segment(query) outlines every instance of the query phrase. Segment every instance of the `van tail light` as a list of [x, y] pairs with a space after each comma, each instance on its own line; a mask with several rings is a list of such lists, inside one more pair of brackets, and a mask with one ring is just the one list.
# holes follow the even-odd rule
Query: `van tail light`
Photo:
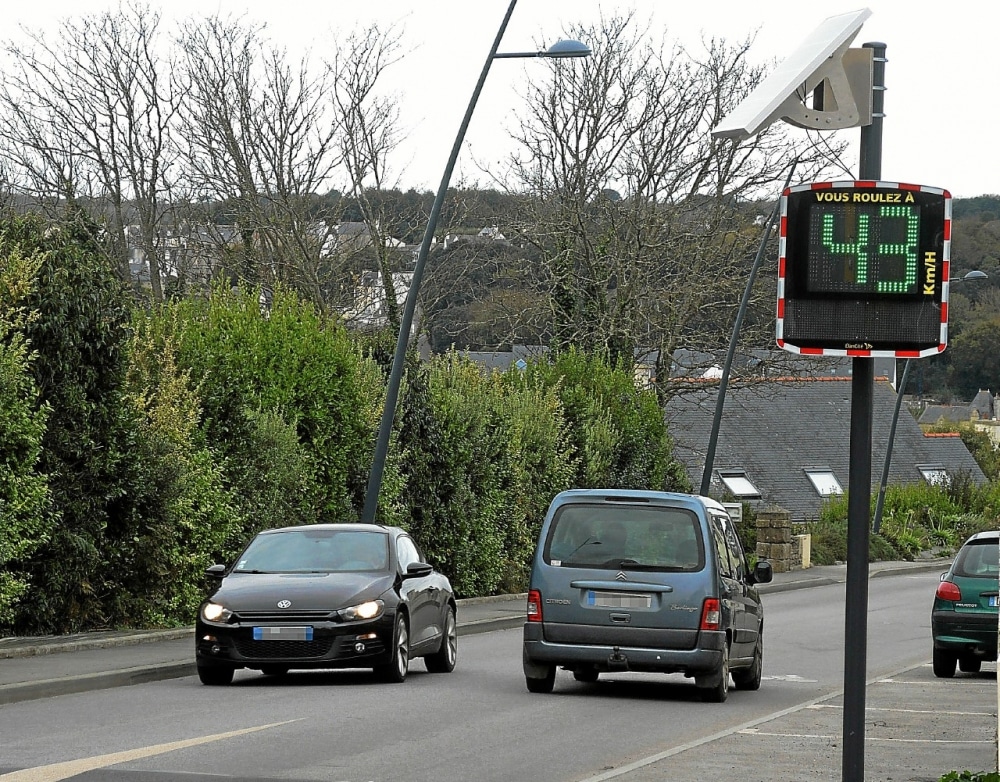
[[530, 590], [527, 599], [527, 622], [542, 622], [542, 604], [541, 595], [538, 590]]
[[720, 601], [716, 598], [706, 598], [704, 601], [699, 630], [719, 630], [721, 625], [721, 612]]
[[961, 590], [955, 583], [947, 581], [942, 581], [937, 588], [936, 593], [937, 598], [948, 601], [961, 601], [962, 597]]

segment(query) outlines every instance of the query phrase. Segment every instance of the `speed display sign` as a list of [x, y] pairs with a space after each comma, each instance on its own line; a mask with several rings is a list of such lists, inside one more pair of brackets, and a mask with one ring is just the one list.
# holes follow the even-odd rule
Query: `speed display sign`
[[947, 191], [923, 186], [877, 181], [816, 182], [788, 188], [783, 192], [778, 286], [777, 345], [792, 352], [826, 355], [917, 357], [936, 354], [947, 344], [947, 305], [951, 218], [951, 197]]

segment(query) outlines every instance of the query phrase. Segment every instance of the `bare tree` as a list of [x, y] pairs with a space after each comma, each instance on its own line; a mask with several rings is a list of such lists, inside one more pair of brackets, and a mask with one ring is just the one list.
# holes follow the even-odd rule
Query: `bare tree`
[[240, 257], [231, 273], [246, 284], [259, 285], [277, 278], [295, 287], [319, 304], [323, 298], [318, 281], [310, 273], [327, 237], [327, 224], [315, 214], [319, 205], [318, 194], [328, 187], [342, 159], [336, 142], [338, 123], [327, 98], [332, 89], [324, 69], [314, 75], [307, 55], [290, 65], [285, 52], [270, 45], [263, 37], [263, 29], [237, 19], [214, 17], [182, 23], [177, 41], [183, 63], [175, 74], [177, 89], [184, 95], [176, 131], [183, 145], [185, 173], [201, 200], [222, 202], [231, 212]]
[[364, 29], [355, 30], [338, 40], [328, 65], [334, 75], [336, 87], [333, 99], [339, 121], [339, 143], [347, 174], [348, 191], [356, 203], [367, 231], [371, 257], [377, 266], [381, 287], [373, 296], [382, 303], [389, 328], [399, 329], [400, 317], [393, 274], [398, 271], [398, 252], [394, 252], [384, 200], [377, 197], [386, 187], [390, 173], [389, 158], [398, 145], [400, 135], [398, 102], [394, 96], [382, 94], [380, 81], [386, 70], [401, 59], [400, 37], [395, 27], [383, 29], [376, 24]]
[[[774, 197], [793, 158], [799, 161], [799, 172], [814, 173], [829, 164], [829, 152], [774, 125], [745, 143], [712, 139], [711, 130], [762, 78], [765, 70], [746, 63], [749, 40], [734, 46], [712, 39], [699, 59], [678, 47], [648, 40], [631, 16], [616, 16], [591, 27], [567, 30], [569, 37], [587, 41], [594, 55], [576, 62], [553, 61], [547, 78], [530, 86], [517, 137], [521, 150], [511, 162], [515, 188], [530, 194], [515, 231], [541, 254], [542, 262], [530, 281], [540, 305], [527, 310], [549, 319], [554, 346], [576, 345], [631, 362], [636, 349], [659, 351], [659, 379], [667, 377], [670, 357], [678, 347], [717, 349], [726, 344], [761, 231], [754, 219], [771, 208], [757, 199]], [[544, 331], [538, 323], [522, 324], [532, 334]]]
[[143, 5], [126, 9], [62, 21], [53, 40], [36, 31], [24, 30], [28, 43], [9, 41], [3, 45], [10, 64], [0, 89], [0, 158], [20, 193], [32, 202], [58, 208], [85, 209], [106, 223], [109, 250], [124, 279], [129, 279], [127, 227], [138, 225], [138, 244], [148, 261], [153, 298], [162, 299], [157, 232], [166, 212], [165, 201], [173, 161], [168, 132], [176, 103], [162, 75], [164, 65], [158, 52], [160, 16]]

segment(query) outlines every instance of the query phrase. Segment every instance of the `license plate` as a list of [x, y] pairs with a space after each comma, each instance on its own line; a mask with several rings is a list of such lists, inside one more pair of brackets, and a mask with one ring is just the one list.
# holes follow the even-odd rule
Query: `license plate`
[[651, 595], [647, 593], [615, 592], [605, 592], [589, 590], [587, 596], [588, 605], [597, 607], [618, 608], [649, 608], [651, 604]]
[[258, 641], [265, 640], [288, 640], [313, 641], [313, 627], [309, 626], [303, 627], [286, 627], [253, 627], [253, 638]]
[[988, 601], [989, 607], [998, 607], [998, 595], [990, 595]]

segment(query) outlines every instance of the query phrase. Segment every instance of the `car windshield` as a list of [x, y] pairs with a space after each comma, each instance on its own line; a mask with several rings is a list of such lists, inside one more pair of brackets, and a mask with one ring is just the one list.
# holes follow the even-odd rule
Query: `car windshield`
[[956, 576], [971, 577], [981, 577], [997, 579], [1000, 572], [1000, 551], [997, 540], [984, 540], [980, 541], [974, 541], [964, 546], [960, 551], [956, 559], [953, 571]]
[[551, 525], [545, 555], [546, 561], [555, 566], [619, 568], [625, 566], [635, 569], [676, 570], [700, 570], [704, 565], [704, 553], [697, 516], [687, 509], [652, 506], [569, 504], [560, 508]]
[[388, 534], [376, 531], [369, 531], [302, 528], [263, 533], [257, 536], [244, 551], [233, 570], [237, 572], [296, 573], [309, 572], [384, 571], [388, 566]]

